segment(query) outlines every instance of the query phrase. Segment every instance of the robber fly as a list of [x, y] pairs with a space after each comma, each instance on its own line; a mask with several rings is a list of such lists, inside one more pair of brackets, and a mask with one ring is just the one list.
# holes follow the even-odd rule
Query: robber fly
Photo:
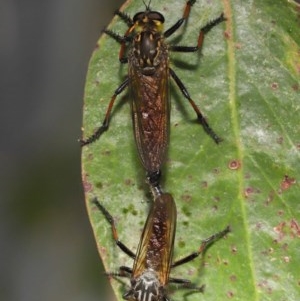
[[97, 129], [95, 133], [86, 139], [81, 139], [81, 146], [86, 145], [95, 141], [108, 129], [111, 113], [116, 97], [129, 85], [131, 96], [131, 106], [134, 134], [139, 156], [146, 171], [149, 184], [153, 187], [159, 187], [160, 171], [165, 158], [169, 139], [170, 110], [169, 77], [173, 79], [185, 98], [189, 101], [197, 115], [198, 120], [208, 134], [218, 144], [221, 140], [208, 124], [201, 112], [192, 99], [184, 85], [169, 64], [169, 52], [195, 52], [201, 49], [205, 34], [214, 26], [225, 20], [223, 14], [211, 21], [201, 28], [196, 46], [182, 46], [166, 44], [165, 39], [171, 36], [189, 17], [190, 11], [196, 0], [190, 0], [186, 3], [183, 15], [175, 24], [163, 32], [164, 17], [161, 13], [150, 9], [150, 4], [146, 6], [146, 11], [136, 13], [133, 18], [120, 11], [115, 12], [129, 27], [123, 36], [117, 34], [110, 30], [104, 30], [104, 32], [121, 44], [119, 59], [121, 63], [128, 63], [128, 74], [123, 82], [115, 91], [111, 99], [102, 125]]
[[229, 227], [220, 232], [215, 234], [204, 240], [203, 240], [199, 250], [177, 261], [173, 262], [173, 253], [176, 225], [176, 206], [172, 196], [167, 193], [163, 193], [156, 197], [153, 203], [144, 227], [136, 255], [124, 244], [119, 240], [113, 217], [96, 198], [93, 202], [104, 215], [110, 224], [112, 228], [113, 237], [118, 247], [134, 260], [133, 268], [121, 266], [118, 273], [108, 273], [108, 275], [119, 277], [129, 277], [131, 285], [130, 288], [123, 296], [124, 300], [139, 301], [169, 301], [167, 294], [167, 287], [168, 283], [174, 283], [184, 288], [202, 292], [205, 286], [199, 287], [193, 284], [188, 280], [179, 278], [170, 277], [170, 270], [175, 267], [181, 265], [194, 259], [200, 255], [212, 243], [225, 235], [230, 231]]

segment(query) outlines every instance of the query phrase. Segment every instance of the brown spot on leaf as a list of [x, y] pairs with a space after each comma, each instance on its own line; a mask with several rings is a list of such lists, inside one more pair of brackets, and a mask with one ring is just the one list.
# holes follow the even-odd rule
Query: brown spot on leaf
[[287, 175], [285, 175], [283, 180], [282, 181], [280, 185], [280, 189], [284, 191], [285, 190], [289, 189], [292, 185], [296, 183], [296, 179], [294, 178], [292, 178]]
[[188, 194], [183, 194], [181, 197], [182, 200], [186, 202], [190, 202], [192, 200], [192, 196]]
[[230, 277], [230, 281], [235, 282], [237, 279], [236, 275], [231, 275]]
[[267, 280], [263, 280], [258, 283], [258, 287], [262, 289], [264, 291], [270, 294], [272, 293], [272, 289], [269, 284]]
[[295, 91], [299, 91], [299, 84], [294, 84], [292, 87], [293, 90]]
[[279, 84], [275, 82], [274, 81], [271, 85], [272, 90], [277, 90], [279, 86]]
[[201, 186], [203, 188], [207, 188], [208, 186], [208, 182], [206, 181], [202, 181]]
[[268, 196], [267, 199], [264, 204], [267, 206], [273, 201], [275, 194], [275, 192], [273, 191], [271, 191]]
[[228, 164], [229, 169], [234, 170], [238, 170], [241, 166], [241, 162], [238, 160], [231, 160]]
[[290, 261], [290, 257], [289, 256], [285, 256], [284, 255], [283, 260], [285, 263], [289, 263]]
[[125, 185], [128, 186], [133, 186], [134, 185], [134, 181], [131, 179], [125, 179], [124, 182]]
[[229, 40], [230, 38], [231, 40], [231, 33], [229, 31], [225, 31], [224, 34], [225, 39]]
[[300, 237], [300, 228], [298, 222], [294, 219], [292, 219], [290, 223], [290, 227], [292, 234], [293, 239], [295, 237]]
[[91, 191], [93, 187], [93, 185], [88, 181], [88, 177], [87, 174], [84, 174], [83, 177], [83, 184], [84, 192], [86, 192], [86, 193]]
[[240, 43], [236, 43], [235, 46], [236, 50], [237, 48], [238, 50], [242, 48], [242, 44]]
[[279, 235], [279, 240], [282, 240], [286, 233], [285, 234], [286, 222], [282, 221], [284, 222], [281, 222], [276, 226], [272, 229]]
[[107, 156], [108, 156], [112, 153], [111, 152], [110, 150], [106, 150], [102, 152], [102, 155]]
[[231, 248], [231, 252], [234, 254], [238, 253], [237, 252], [237, 247], [234, 245], [232, 245]]
[[213, 212], [216, 212], [218, 210], [218, 206], [216, 205], [215, 204], [212, 208]]
[[277, 141], [278, 144], [282, 145], [283, 144], [283, 140], [284, 140], [282, 136], [280, 137], [278, 137], [276, 141]]
[[233, 298], [234, 297], [234, 293], [232, 291], [228, 291], [227, 294], [228, 299], [229, 298]]
[[213, 171], [214, 175], [215, 173], [216, 175], [220, 173], [220, 169], [218, 168], [214, 168]]
[[244, 196], [247, 198], [254, 193], [254, 189], [251, 187], [247, 187], [244, 192]]
[[300, 237], [300, 227], [296, 219], [293, 219], [289, 221], [284, 221], [279, 223], [275, 228], [274, 226], [274, 230], [279, 236], [278, 241], [281, 241], [286, 235], [290, 235], [288, 236], [293, 239], [298, 238]]
[[279, 216], [283, 216], [284, 215], [284, 211], [283, 210], [279, 210], [278, 213]]

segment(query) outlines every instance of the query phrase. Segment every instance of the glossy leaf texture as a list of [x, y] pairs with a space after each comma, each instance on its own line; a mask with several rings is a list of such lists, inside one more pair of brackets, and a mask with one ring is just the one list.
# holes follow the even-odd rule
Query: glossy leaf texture
[[[170, 64], [184, 83], [214, 130], [225, 140], [217, 146], [195, 120], [194, 112], [175, 84], [171, 83], [171, 138], [167, 161], [163, 169], [163, 188], [174, 196], [178, 211], [178, 217], [174, 258], [178, 259], [196, 250], [201, 245], [201, 240], [222, 229], [229, 224], [233, 229], [226, 239], [222, 239], [209, 248], [204, 256], [171, 271], [173, 277], [189, 279], [199, 285], [206, 283], [204, 295], [194, 293], [186, 295], [187, 290], [178, 290], [173, 286], [168, 287], [171, 300], [183, 300], [185, 294], [187, 300], [264, 300], [300, 301], [300, 243], [300, 122], [300, 8], [294, 2], [281, 0], [223, 1], [196, 1], [192, 9], [188, 23], [168, 40], [169, 44], [196, 45], [199, 28], [224, 11], [227, 21], [212, 29], [206, 36], [201, 55], [194, 53], [172, 53]], [[109, 128], [98, 141], [83, 148], [82, 157], [82, 168], [87, 206], [99, 251], [107, 271], [117, 271], [120, 265], [132, 266], [133, 262], [115, 246], [109, 225], [103, 216], [90, 202], [96, 195], [116, 219], [119, 238], [135, 252], [152, 198], [144, 181], [145, 175], [138, 158], [133, 136], [130, 112], [130, 99], [127, 91], [117, 98]], [[107, 36], [102, 34], [90, 61], [85, 90], [83, 136], [88, 137], [102, 123], [110, 98], [126, 74], [127, 66], [118, 62], [119, 44]], [[182, 15], [185, 1], [164, 1], [152, 0], [151, 8], [165, 14], [165, 28], [169, 28]], [[132, 16], [137, 12], [145, 9], [143, 1], [127, 1], [122, 9]], [[127, 279], [116, 280], [112, 279], [112, 283], [119, 301], [128, 287]], [[126, 25], [116, 16], [108, 27], [119, 33], [126, 32]]]

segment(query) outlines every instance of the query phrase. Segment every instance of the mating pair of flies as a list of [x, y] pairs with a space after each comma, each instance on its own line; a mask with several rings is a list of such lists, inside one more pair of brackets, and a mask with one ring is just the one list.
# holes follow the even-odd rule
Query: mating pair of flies
[[198, 120], [206, 132], [218, 144], [221, 140], [208, 124], [201, 112], [192, 99], [184, 85], [169, 64], [169, 52], [195, 52], [201, 50], [205, 34], [213, 27], [225, 20], [223, 14], [201, 28], [196, 46], [188, 46], [168, 45], [164, 40], [174, 34], [188, 18], [192, 7], [196, 0], [190, 0], [186, 3], [183, 15], [176, 23], [167, 30], [163, 31], [164, 16], [160, 13], [150, 9], [150, 2], [146, 7], [145, 11], [136, 13], [133, 18], [120, 11], [115, 12], [128, 26], [128, 30], [122, 35], [117, 34], [110, 30], [104, 30], [105, 33], [121, 44], [119, 59], [122, 64], [128, 64], [128, 74], [125, 79], [115, 91], [110, 101], [103, 123], [92, 136], [80, 141], [82, 146], [89, 144], [97, 140], [108, 129], [110, 117], [116, 97], [128, 87], [130, 89], [133, 126], [135, 139], [140, 159], [146, 171], [147, 179], [153, 194], [154, 198], [150, 211], [141, 236], [137, 253], [133, 253], [126, 245], [119, 241], [113, 218], [103, 205], [96, 198], [92, 201], [104, 215], [112, 227], [113, 237], [118, 247], [134, 260], [133, 268], [122, 266], [118, 273], [110, 273], [111, 276], [130, 277], [131, 287], [122, 297], [127, 300], [142, 301], [169, 301], [166, 290], [167, 283], [173, 283], [197, 291], [203, 291], [203, 286], [199, 287], [193, 284], [189, 280], [169, 277], [171, 269], [196, 258], [212, 243], [225, 235], [229, 232], [229, 227], [202, 241], [199, 250], [173, 263], [173, 254], [177, 215], [175, 202], [170, 194], [162, 192], [160, 185], [161, 167], [165, 159], [169, 142], [170, 120], [170, 105], [169, 84], [171, 76], [196, 113]]

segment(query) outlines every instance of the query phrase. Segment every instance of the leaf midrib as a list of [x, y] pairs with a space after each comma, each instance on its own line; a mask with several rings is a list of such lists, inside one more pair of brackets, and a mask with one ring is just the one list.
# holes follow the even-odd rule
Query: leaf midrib
[[[240, 172], [238, 174], [238, 202], [240, 206], [240, 211], [241, 213], [246, 242], [246, 247], [247, 251], [249, 260], [249, 266], [251, 270], [251, 275], [253, 286], [254, 288], [256, 281], [255, 272], [253, 258], [253, 254], [250, 245], [250, 234], [247, 230], [246, 222], [247, 216], [245, 205], [243, 201], [244, 187], [245, 187], [243, 174], [244, 175], [243, 163], [244, 161], [244, 152], [242, 143], [239, 135], [240, 131], [240, 124], [237, 107], [236, 87], [237, 85], [236, 73], [235, 54], [235, 34], [233, 28], [233, 10], [229, 1], [223, 0], [224, 10], [225, 16], [227, 20], [226, 23], [226, 31], [230, 37], [226, 39], [227, 43], [228, 68], [229, 90], [229, 104], [231, 116], [234, 138], [236, 144], [236, 148], [238, 159], [241, 164]], [[259, 300], [259, 298], [256, 290], [254, 289], [254, 294], [255, 300]]]

